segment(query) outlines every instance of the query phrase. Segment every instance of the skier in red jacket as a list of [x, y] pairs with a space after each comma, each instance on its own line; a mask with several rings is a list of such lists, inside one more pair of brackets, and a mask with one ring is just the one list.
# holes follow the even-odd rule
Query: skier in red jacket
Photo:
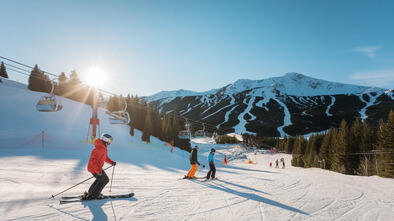
[[104, 161], [115, 166], [116, 162], [110, 159], [107, 154], [107, 147], [112, 143], [113, 139], [111, 135], [107, 134], [103, 134], [100, 139], [97, 139], [94, 143], [94, 148], [92, 151], [87, 168], [89, 172], [93, 174], [96, 179], [87, 192], [85, 192], [82, 198], [85, 199], [95, 199], [100, 197], [101, 192], [105, 186], [109, 181], [108, 177], [103, 169]]

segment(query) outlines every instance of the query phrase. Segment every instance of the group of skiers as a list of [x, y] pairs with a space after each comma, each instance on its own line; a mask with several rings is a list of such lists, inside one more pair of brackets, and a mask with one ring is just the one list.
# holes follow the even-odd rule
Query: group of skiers
[[[190, 159], [191, 168], [189, 171], [184, 177], [184, 179], [193, 179], [195, 178], [195, 174], [197, 171], [197, 166], [196, 164], [200, 165], [200, 164], [197, 159], [197, 153], [199, 149], [197, 145], [191, 150]], [[211, 151], [208, 156], [208, 161], [210, 168], [205, 178], [208, 179], [215, 179], [216, 169], [214, 162], [214, 155], [216, 151], [213, 147], [211, 150]], [[203, 169], [205, 166], [206, 165], [203, 165]]]
[[[90, 173], [96, 178], [92, 185], [90, 187], [88, 191], [83, 194], [82, 200], [99, 199], [104, 196], [100, 193], [109, 181], [110, 180], [107, 175], [103, 169], [104, 162], [108, 163], [115, 167], [116, 162], [111, 160], [108, 156], [107, 149], [109, 145], [113, 142], [112, 136], [108, 134], [103, 134], [100, 138], [95, 140], [94, 144], [94, 148], [91, 153], [87, 168]], [[188, 173], [184, 178], [191, 179], [195, 178], [195, 174], [197, 170], [197, 166], [196, 164], [200, 165], [197, 159], [197, 153], [199, 149], [197, 145], [192, 150], [190, 156], [190, 160], [191, 168]], [[208, 161], [210, 169], [205, 178], [208, 179], [215, 179], [216, 169], [214, 163], [214, 158], [215, 150], [216, 149], [212, 148], [208, 156]]]

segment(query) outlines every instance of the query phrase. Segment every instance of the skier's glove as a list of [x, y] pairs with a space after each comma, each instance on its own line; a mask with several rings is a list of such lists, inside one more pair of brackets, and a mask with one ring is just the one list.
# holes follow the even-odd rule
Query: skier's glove
[[203, 165], [203, 168], [205, 168], [205, 165]]
[[92, 175], [95, 177], [101, 176], [102, 175], [102, 171], [100, 172]]
[[116, 162], [114, 160], [112, 163], [112, 166], [116, 166]]

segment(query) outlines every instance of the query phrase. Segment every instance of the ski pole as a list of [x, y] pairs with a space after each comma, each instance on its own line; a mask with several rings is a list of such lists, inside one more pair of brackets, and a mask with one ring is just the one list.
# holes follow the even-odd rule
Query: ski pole
[[113, 166], [113, 170], [111, 178], [110, 188], [109, 191], [109, 195], [110, 195], [112, 187], [112, 183], [113, 179], [115, 166]]
[[204, 164], [200, 171], [198, 172], [196, 176], [198, 176], [198, 175], [202, 170], [202, 169], [206, 167], [205, 166]]
[[[79, 182], [81, 183], [76, 184], [73, 186], [61, 192], [51, 196], [50, 199], [55, 197], [56, 196], [57, 196], [77, 186], [95, 177], [93, 176], [89, 178], [84, 180], [85, 181]], [[105, 170], [110, 169], [108, 168], [112, 167], [112, 165], [104, 169]]]

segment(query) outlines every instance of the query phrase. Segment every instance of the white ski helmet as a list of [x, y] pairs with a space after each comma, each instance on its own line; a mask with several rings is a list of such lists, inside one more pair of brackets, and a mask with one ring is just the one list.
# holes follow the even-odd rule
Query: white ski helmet
[[104, 142], [108, 144], [106, 145], [110, 145], [112, 143], [113, 139], [111, 135], [107, 134], [103, 134], [100, 139]]

